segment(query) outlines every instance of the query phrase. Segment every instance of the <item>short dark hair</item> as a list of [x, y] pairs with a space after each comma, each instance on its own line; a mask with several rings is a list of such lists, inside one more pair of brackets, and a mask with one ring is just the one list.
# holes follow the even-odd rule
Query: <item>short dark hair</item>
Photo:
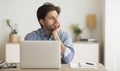
[[47, 2], [45, 3], [41, 6], [38, 8], [37, 13], [37, 17], [39, 23], [40, 23], [41, 27], [43, 27], [40, 22], [39, 21], [41, 19], [45, 19], [45, 18], [48, 13], [49, 12], [54, 10], [58, 11], [57, 12], [59, 16], [61, 10], [59, 6], [56, 6], [51, 3]]

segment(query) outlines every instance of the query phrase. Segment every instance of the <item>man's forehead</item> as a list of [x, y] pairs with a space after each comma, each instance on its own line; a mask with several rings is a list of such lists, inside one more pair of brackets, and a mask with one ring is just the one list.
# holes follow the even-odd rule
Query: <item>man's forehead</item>
[[46, 16], [58, 16], [58, 14], [56, 10], [55, 10], [48, 12]]

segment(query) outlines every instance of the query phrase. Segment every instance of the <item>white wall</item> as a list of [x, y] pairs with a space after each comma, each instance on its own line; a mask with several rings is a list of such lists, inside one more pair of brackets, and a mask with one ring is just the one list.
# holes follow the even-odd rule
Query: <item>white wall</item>
[[6, 28], [6, 26], [3, 20], [3, 3], [4, 5], [3, 0], [0, 0], [0, 57], [3, 57], [4, 56], [3, 52], [4, 54], [4, 47], [3, 47], [5, 42], [8, 41], [8, 34], [6, 32], [8, 31], [4, 28]]
[[[48, 1], [60, 6], [62, 8], [62, 12], [60, 18], [63, 29], [66, 29], [64, 30], [69, 31], [69, 27], [71, 23], [79, 23], [81, 28], [84, 30], [82, 34], [82, 37], [90, 37], [90, 33], [89, 33], [87, 28], [86, 25], [86, 18], [87, 14], [94, 13], [97, 15], [97, 29], [96, 27], [95, 32], [99, 32], [101, 27], [99, 27], [101, 23], [100, 21], [101, 17], [100, 6], [100, 1], [98, 0], [80, 0], [82, 1], [78, 0], [74, 1], [66, 0], [62, 1], [52, 0], [35, 0], [37, 1], [29, 0], [5, 0], [4, 2], [7, 4], [4, 4], [5, 12], [4, 10], [5, 15], [4, 13], [4, 18], [8, 18], [15, 22], [15, 23], [19, 24], [19, 29], [20, 29], [19, 33], [23, 35], [21, 36], [25, 36], [26, 33], [32, 31], [34, 29], [38, 28], [39, 26], [38, 21], [37, 23], [36, 12], [37, 8], [43, 4], [44, 2]], [[98, 39], [99, 35], [98, 33], [94, 33], [93, 37], [94, 37]], [[26, 28], [24, 31], [20, 28]], [[29, 27], [27, 28], [25, 27], [27, 26], [29, 25]]]
[[109, 71], [120, 71], [120, 31], [119, 33], [120, 27], [120, 10], [119, 5], [120, 7], [120, 2], [117, 0], [106, 0], [105, 5], [106, 3], [105, 7], [106, 5], [105, 10], [105, 17], [106, 15], [105, 22], [105, 65], [108, 70]]
[[[3, 19], [2, 17], [3, 22], [1, 26], [2, 27], [2, 31], [0, 31], [0, 33], [3, 32], [3, 36], [0, 37], [0, 38], [7, 38], [7, 39], [6, 39], [1, 43], [4, 43], [9, 40], [8, 39], [9, 38], [7, 37], [10, 31], [8, 27], [5, 24], [4, 19], [11, 19], [11, 21], [17, 24], [18, 24], [19, 31], [19, 35], [23, 37], [29, 32], [33, 31], [34, 30], [35, 30], [40, 27], [37, 20], [36, 16], [36, 12], [37, 8], [43, 4], [43, 3], [49, 1], [47, 2], [52, 2], [52, 3], [61, 7], [62, 11], [60, 15], [61, 25], [62, 25], [62, 29], [71, 33], [70, 28], [69, 29], [70, 25], [70, 24], [75, 23], [79, 23], [81, 28], [83, 29], [83, 33], [81, 35], [82, 38], [89, 38], [90, 36], [89, 30], [86, 26], [86, 18], [87, 14], [94, 13], [96, 14], [97, 20], [97, 26], [94, 30], [93, 38], [95, 38], [100, 41], [100, 45], [101, 43], [102, 38], [101, 35], [102, 37], [101, 30], [101, 24], [102, 26], [101, 17], [101, 0], [74, 0], [76, 1], [70, 0], [1, 0], [3, 4], [2, 3], [3, 11], [4, 11], [3, 14]], [[3, 54], [3, 52], [0, 52], [1, 53]], [[3, 24], [4, 22], [4, 26]], [[2, 46], [3, 48], [3, 45]]]
[[[0, 33], [1, 31], [1, 25], [2, 13], [2, 3], [1, 5], [2, 1], [0, 0]], [[0, 52], [2, 52], [1, 43], [0, 44]], [[0, 36], [0, 43], [1, 41], [1, 34]], [[0, 56], [2, 56], [1, 53]]]

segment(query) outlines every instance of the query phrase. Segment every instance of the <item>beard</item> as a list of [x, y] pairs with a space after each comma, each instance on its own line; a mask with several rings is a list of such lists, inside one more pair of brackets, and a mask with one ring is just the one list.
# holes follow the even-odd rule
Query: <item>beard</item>
[[44, 27], [47, 31], [52, 32], [60, 27], [60, 24], [54, 25], [56, 24], [51, 24], [53, 25], [45, 25]]

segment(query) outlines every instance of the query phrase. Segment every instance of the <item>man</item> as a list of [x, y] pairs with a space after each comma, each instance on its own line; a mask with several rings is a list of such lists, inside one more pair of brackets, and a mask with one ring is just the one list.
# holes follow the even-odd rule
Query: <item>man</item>
[[25, 38], [25, 40], [50, 40], [61, 41], [61, 59], [62, 63], [70, 63], [73, 58], [74, 54], [74, 52], [71, 38], [68, 33], [65, 32], [61, 30], [60, 23], [58, 17], [60, 13], [60, 9], [59, 7], [47, 2], [45, 4], [38, 8], [37, 13], [38, 22], [40, 23], [41, 27], [41, 28], [28, 34], [27, 35]]

